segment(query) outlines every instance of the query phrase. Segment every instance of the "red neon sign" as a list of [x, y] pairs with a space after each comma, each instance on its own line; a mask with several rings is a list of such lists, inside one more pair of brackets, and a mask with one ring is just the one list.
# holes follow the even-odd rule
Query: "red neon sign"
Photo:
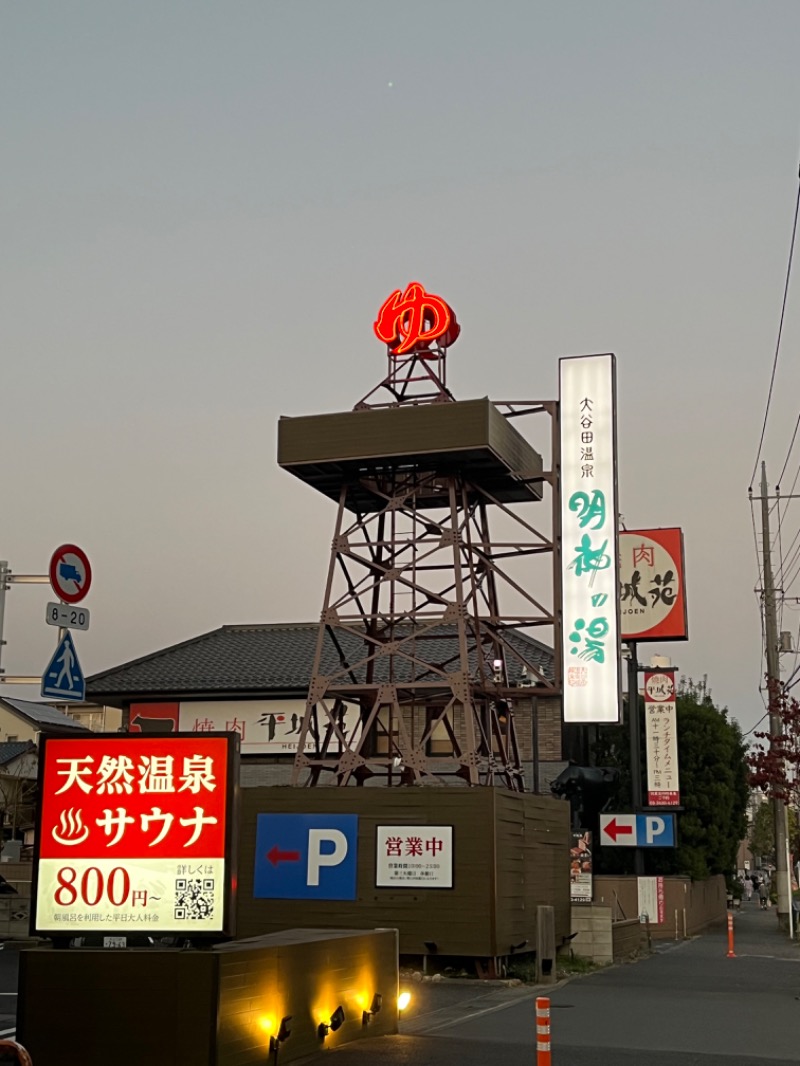
[[389, 296], [382, 306], [373, 327], [377, 338], [389, 346], [392, 355], [398, 356], [427, 349], [431, 341], [439, 340], [442, 347], [447, 347], [456, 340], [460, 332], [460, 327], [452, 310], [442, 298], [426, 291], [419, 282], [411, 282], [403, 293], [399, 288]]

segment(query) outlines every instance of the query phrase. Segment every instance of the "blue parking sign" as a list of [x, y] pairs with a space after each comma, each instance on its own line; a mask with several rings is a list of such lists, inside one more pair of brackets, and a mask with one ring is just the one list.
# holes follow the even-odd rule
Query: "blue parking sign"
[[254, 898], [349, 900], [356, 899], [357, 881], [357, 853], [358, 815], [331, 815], [261, 814], [257, 817]]

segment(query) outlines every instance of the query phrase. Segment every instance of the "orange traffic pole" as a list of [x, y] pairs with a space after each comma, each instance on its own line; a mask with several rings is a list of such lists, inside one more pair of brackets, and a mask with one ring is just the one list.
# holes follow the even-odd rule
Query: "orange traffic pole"
[[536, 997], [536, 1066], [551, 1066], [550, 1019], [550, 999], [546, 997]]
[[734, 925], [733, 914], [729, 912], [727, 916], [728, 949], [727, 954], [728, 959], [736, 957], [734, 949]]

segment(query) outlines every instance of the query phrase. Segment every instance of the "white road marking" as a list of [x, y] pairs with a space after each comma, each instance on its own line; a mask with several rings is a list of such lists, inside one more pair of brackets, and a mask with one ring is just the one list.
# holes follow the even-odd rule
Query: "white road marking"
[[[488, 1014], [504, 1010], [517, 1005], [529, 997], [526, 995], [522, 995], [514, 1000], [496, 1005], [466, 1014], [461, 1015], [459, 1018], [433, 1026], [425, 1028], [423, 1035], [449, 1027], [461, 1024], [466, 1021]], [[538, 992], [529, 994], [532, 1001], [536, 995], [542, 993]]]

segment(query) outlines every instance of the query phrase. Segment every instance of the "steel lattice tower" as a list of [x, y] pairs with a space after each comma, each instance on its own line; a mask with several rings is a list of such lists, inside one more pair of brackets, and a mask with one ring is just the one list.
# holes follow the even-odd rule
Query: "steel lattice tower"
[[[497, 784], [523, 791], [524, 781], [514, 711], [519, 676], [528, 678], [528, 694], [553, 696], [560, 690], [560, 678], [545, 675], [522, 632], [545, 625], [559, 641], [559, 618], [510, 573], [513, 561], [550, 552], [553, 560], [553, 602], [558, 602], [553, 532], [546, 537], [528, 521], [531, 504], [542, 500], [544, 482], [554, 486], [557, 475], [557, 415], [555, 403], [492, 403], [488, 400], [455, 401], [446, 384], [446, 348], [427, 343], [401, 357], [389, 350], [387, 377], [350, 412], [279, 420], [279, 464], [338, 503], [306, 710], [294, 765], [293, 784], [364, 784], [374, 777], [389, 785], [442, 782], [453, 777], [471, 786]], [[513, 425], [515, 415], [543, 413], [550, 417], [553, 470], [544, 473], [541, 458]], [[498, 541], [491, 536], [489, 514], [499, 515], [515, 535]], [[516, 614], [503, 613], [500, 594], [514, 596]], [[552, 530], [558, 528], [558, 511], [552, 490]]]

